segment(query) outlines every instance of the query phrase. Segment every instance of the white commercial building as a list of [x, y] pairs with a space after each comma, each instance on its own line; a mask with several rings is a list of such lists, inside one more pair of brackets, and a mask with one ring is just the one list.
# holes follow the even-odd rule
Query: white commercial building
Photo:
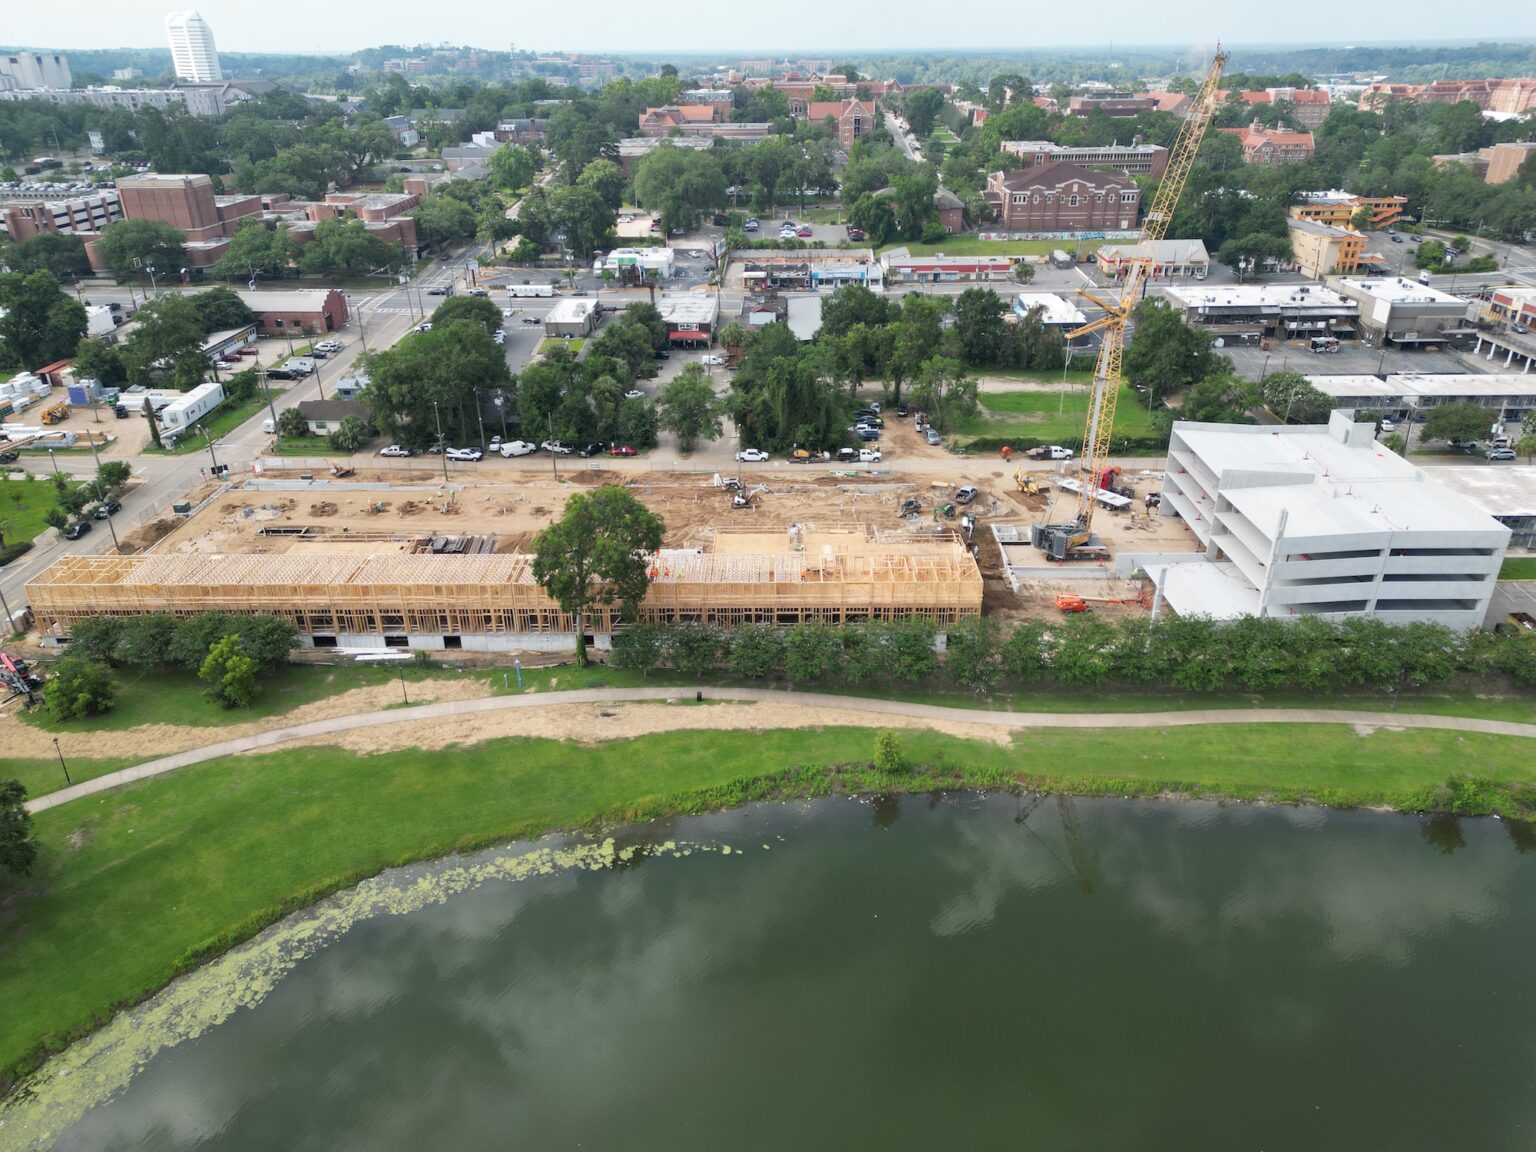
[[1089, 347], [1098, 344], [1095, 333], [1071, 339], [1069, 334], [1087, 324], [1087, 317], [1075, 304], [1057, 294], [1048, 292], [1023, 292], [1017, 294], [1012, 306], [1012, 313], [1021, 321], [1037, 310], [1039, 320], [1043, 327], [1057, 330], [1064, 346], [1073, 347]]
[[1470, 403], [1491, 409], [1500, 421], [1525, 421], [1536, 408], [1536, 375], [1518, 373], [1462, 374], [1400, 373], [1381, 378], [1370, 375], [1307, 375], [1308, 384], [1330, 397], [1336, 408], [1368, 411], [1390, 417], [1406, 416], [1411, 410], [1419, 413], [1449, 403]]
[[1459, 629], [1478, 628], [1484, 619], [1510, 533], [1508, 528], [1374, 440], [1375, 426], [1335, 412], [1326, 426], [1283, 427], [1176, 423], [1172, 429], [1160, 513], [1181, 516], [1206, 549], [1196, 562], [1149, 558], [1144, 564], [1168, 604], [1181, 615], [1219, 618], [1374, 615], [1393, 623], [1432, 622]]
[[195, 83], [214, 83], [223, 78], [212, 30], [195, 10], [169, 13], [165, 22], [176, 75], [179, 80]]
[[670, 278], [673, 274], [675, 262], [675, 251], [668, 247], [648, 247], [644, 248], [622, 248], [614, 249], [601, 259], [594, 261], [593, 274], [601, 274], [604, 270], [619, 274], [625, 269], [637, 269], [643, 273], [651, 273], [661, 278]]
[[552, 337], [584, 337], [592, 331], [596, 322], [595, 300], [580, 298], [566, 298], [557, 302], [545, 316], [545, 334]]
[[1318, 285], [1249, 284], [1245, 285], [1172, 285], [1162, 289], [1167, 299], [1180, 310], [1186, 323], [1219, 334], [1250, 333], [1287, 339], [1354, 335], [1360, 312], [1358, 302]]

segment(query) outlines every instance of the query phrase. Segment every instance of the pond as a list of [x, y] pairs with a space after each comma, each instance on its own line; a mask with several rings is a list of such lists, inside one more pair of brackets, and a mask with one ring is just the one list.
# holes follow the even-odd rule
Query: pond
[[[332, 920], [265, 980], [248, 979], [270, 941], [252, 942], [244, 1003], [151, 1055], [105, 1101], [55, 1112], [56, 1148], [76, 1150], [767, 1149], [1277, 1149], [1536, 1148], [1536, 844], [1527, 825], [1301, 809], [960, 794], [764, 805], [617, 831], [609, 845], [565, 854], [557, 841], [408, 869], [374, 882], [371, 911]], [[175, 1015], [148, 1007], [108, 1032], [143, 1038]], [[74, 1072], [74, 1087], [109, 1082]], [[0, 1146], [23, 1135], [7, 1123]]]

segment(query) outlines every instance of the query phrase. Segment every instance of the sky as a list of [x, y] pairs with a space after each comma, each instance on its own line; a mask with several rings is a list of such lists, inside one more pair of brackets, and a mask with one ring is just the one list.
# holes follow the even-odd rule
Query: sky
[[[1316, 9], [1316, 43], [1351, 43], [1366, 36], [1368, 21], [1332, 19], [1319, 0], [1292, 5], [1281, 20], [1274, 5], [1218, 0], [1099, 0], [1086, 6], [1050, 0], [972, 0], [953, 9], [924, 0], [803, 0], [695, 7], [594, 0], [574, 5], [531, 0], [434, 4], [424, 0], [370, 0], [365, 4], [266, 5], [244, 0], [203, 0], [195, 7], [211, 25], [220, 51], [307, 51], [341, 53], [382, 44], [454, 43], [503, 50], [514, 44], [519, 50], [664, 54], [668, 51], [760, 55], [782, 49], [821, 54], [908, 50], [1039, 48], [1045, 46], [1174, 45], [1179, 47], [1309, 42], [1308, 9]], [[57, 5], [18, 2], [9, 3], [0, 33], [9, 44], [54, 49], [165, 46], [166, 0], [84, 0]], [[1372, 43], [1413, 37], [1510, 39], [1536, 36], [1536, 5], [1475, 6], [1454, 24], [1446, 23], [1446, 0], [1396, 0], [1388, 26], [1370, 28]]]

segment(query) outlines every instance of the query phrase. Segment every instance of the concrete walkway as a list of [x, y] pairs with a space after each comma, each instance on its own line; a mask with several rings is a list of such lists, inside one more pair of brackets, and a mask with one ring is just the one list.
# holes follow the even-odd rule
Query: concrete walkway
[[480, 713], [587, 703], [659, 702], [689, 699], [701, 690], [709, 700], [786, 703], [949, 722], [990, 725], [1014, 729], [1126, 729], [1267, 723], [1298, 724], [1349, 724], [1383, 728], [1448, 730], [1536, 739], [1536, 724], [1437, 715], [1319, 709], [1218, 709], [1160, 712], [1091, 713], [1017, 712], [926, 705], [864, 697], [770, 689], [660, 686], [616, 689], [590, 689], [459, 700], [332, 718], [283, 727], [178, 753], [98, 777], [33, 799], [25, 806], [33, 813], [192, 765], [301, 739], [383, 725], [426, 720], [443, 720]]

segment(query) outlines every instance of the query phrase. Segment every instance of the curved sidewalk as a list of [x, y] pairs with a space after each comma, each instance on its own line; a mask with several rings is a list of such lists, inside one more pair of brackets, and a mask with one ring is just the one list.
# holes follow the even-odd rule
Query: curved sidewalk
[[805, 705], [956, 723], [991, 725], [1015, 729], [1130, 729], [1226, 724], [1347, 724], [1386, 728], [1436, 729], [1536, 739], [1536, 724], [1428, 714], [1314, 709], [1216, 709], [1164, 712], [1085, 713], [1011, 712], [917, 704], [882, 699], [776, 689], [659, 686], [654, 688], [590, 689], [449, 701], [319, 720], [207, 745], [117, 771], [27, 801], [27, 809], [33, 813], [198, 763], [294, 741], [375, 726], [501, 711], [586, 703], [660, 702], [688, 699], [701, 690], [714, 701], [797, 703]]

